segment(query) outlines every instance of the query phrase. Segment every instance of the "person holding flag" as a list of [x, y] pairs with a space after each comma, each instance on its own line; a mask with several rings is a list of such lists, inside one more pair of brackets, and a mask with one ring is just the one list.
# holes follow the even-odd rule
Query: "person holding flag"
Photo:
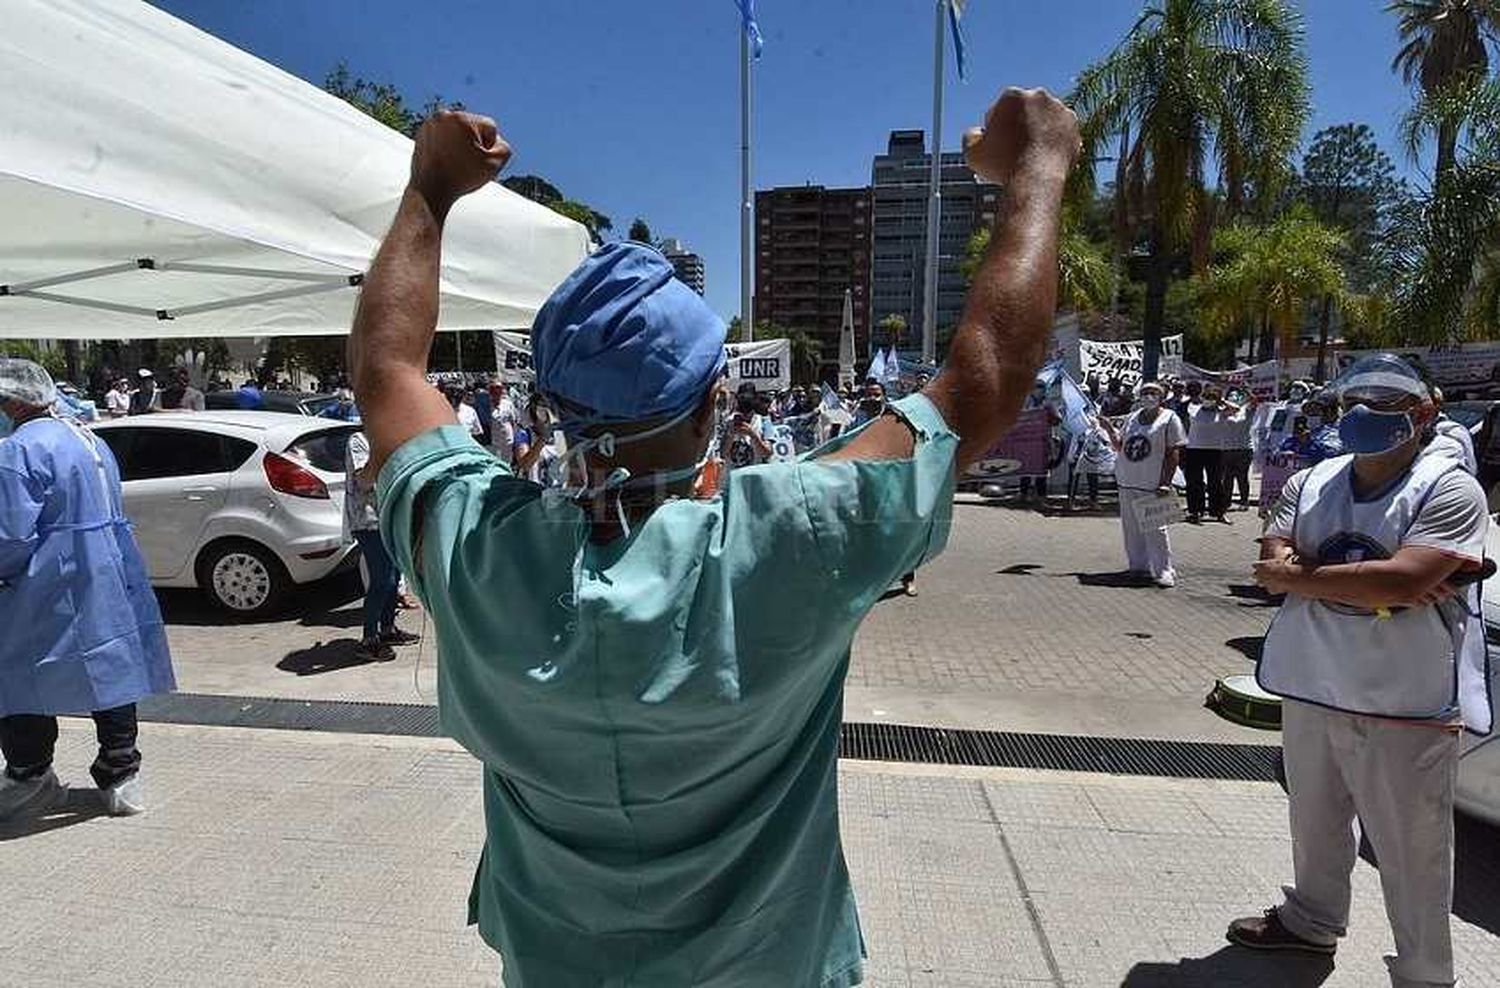
[[502, 953], [507, 988], [579, 988], [608, 985], [848, 988], [863, 981], [864, 945], [837, 824], [837, 759], [844, 685], [854, 633], [889, 585], [941, 550], [949, 534], [956, 479], [1009, 430], [1044, 353], [1056, 305], [1056, 264], [1063, 190], [1080, 146], [1075, 114], [1043, 90], [1006, 90], [964, 144], [970, 167], [1008, 190], [940, 377], [813, 456], [729, 472], [717, 497], [689, 498], [713, 441], [725, 366], [725, 324], [654, 249], [627, 242], [609, 243], [583, 261], [538, 311], [532, 332], [536, 384], [569, 440], [554, 490], [524, 480], [472, 441], [424, 375], [437, 323], [444, 218], [461, 197], [487, 185], [511, 155], [492, 120], [461, 112], [437, 112], [416, 135], [409, 189], [363, 283], [350, 338], [350, 363], [378, 480], [381, 534], [434, 620], [444, 676], [439, 680], [440, 725], [483, 762], [487, 837], [469, 902], [483, 939]]

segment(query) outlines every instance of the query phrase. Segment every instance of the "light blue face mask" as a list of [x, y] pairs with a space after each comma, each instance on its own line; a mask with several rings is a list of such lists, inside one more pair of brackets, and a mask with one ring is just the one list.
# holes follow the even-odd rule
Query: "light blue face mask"
[[1415, 430], [1409, 414], [1405, 412], [1379, 412], [1362, 403], [1347, 410], [1339, 422], [1338, 430], [1344, 451], [1360, 455], [1376, 455], [1388, 452], [1410, 440]]

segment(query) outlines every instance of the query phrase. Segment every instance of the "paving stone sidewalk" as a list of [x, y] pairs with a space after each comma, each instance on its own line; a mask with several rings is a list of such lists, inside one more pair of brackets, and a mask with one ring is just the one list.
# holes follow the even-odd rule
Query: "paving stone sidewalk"
[[[447, 741], [147, 724], [143, 739], [152, 809], [128, 821], [89, 816], [90, 793], [81, 792], [35, 832], [0, 831], [6, 937], [0, 939], [0, 986], [90, 988], [318, 986], [325, 988], [461, 988], [497, 984], [498, 961], [464, 925], [464, 904], [481, 834], [478, 764]], [[1223, 942], [1225, 924], [1270, 903], [1290, 869], [1284, 798], [1272, 785], [845, 763], [841, 767], [844, 832], [871, 954], [868, 984], [882, 988], [1246, 988], [1253, 986], [1371, 988], [1385, 983], [1380, 955], [1390, 947], [1375, 871], [1362, 862], [1355, 877], [1355, 919], [1335, 966], [1250, 955]], [[1500, 985], [1500, 905], [1493, 867], [1473, 868], [1472, 842], [1460, 846], [1460, 916], [1453, 921], [1461, 972], [1469, 988]], [[65, 721], [57, 765], [79, 781], [91, 756], [88, 726]]]

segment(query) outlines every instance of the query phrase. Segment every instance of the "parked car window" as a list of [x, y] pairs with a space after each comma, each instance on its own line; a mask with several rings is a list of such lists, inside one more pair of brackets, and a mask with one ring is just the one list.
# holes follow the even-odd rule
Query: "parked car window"
[[296, 440], [285, 451], [299, 458], [316, 469], [328, 472], [343, 473], [345, 465], [345, 457], [349, 436], [359, 429], [352, 427], [322, 430], [304, 435]]
[[122, 480], [128, 481], [231, 472], [244, 463], [256, 449], [256, 445], [246, 440], [201, 431], [153, 428], [121, 428], [99, 431], [119, 460]]

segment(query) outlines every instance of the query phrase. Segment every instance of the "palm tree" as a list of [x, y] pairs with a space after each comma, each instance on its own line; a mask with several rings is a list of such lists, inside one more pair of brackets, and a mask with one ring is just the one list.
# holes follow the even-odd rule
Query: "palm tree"
[[1215, 253], [1224, 258], [1198, 279], [1199, 299], [1211, 323], [1221, 328], [1249, 321], [1262, 328], [1260, 360], [1270, 359], [1270, 342], [1280, 339], [1282, 355], [1286, 354], [1311, 300], [1330, 297], [1338, 301], [1347, 297], [1342, 259], [1346, 239], [1340, 232], [1319, 222], [1306, 207], [1298, 207], [1266, 225], [1237, 224], [1219, 230], [1215, 237]]
[[[1391, 225], [1392, 234], [1381, 244], [1386, 263], [1394, 270], [1390, 328], [1406, 342], [1436, 344], [1465, 337], [1492, 338], [1500, 334], [1500, 80], [1446, 89], [1436, 98], [1424, 100], [1403, 122], [1409, 147], [1438, 120], [1462, 121], [1455, 131], [1455, 157], [1445, 176], [1428, 194], [1405, 207]], [[1457, 141], [1466, 131], [1468, 140]]]
[[[1462, 86], [1486, 76], [1490, 64], [1485, 38], [1494, 38], [1500, 31], [1500, 0], [1392, 0], [1385, 9], [1399, 17], [1398, 30], [1402, 45], [1392, 63], [1392, 70], [1400, 73], [1405, 82], [1419, 85], [1424, 96], [1430, 100], [1454, 86]], [[1434, 175], [1440, 185], [1455, 165], [1460, 122], [1444, 118], [1438, 128], [1438, 149]]]
[[1268, 206], [1283, 183], [1310, 109], [1301, 17], [1288, 0], [1153, 0], [1113, 52], [1084, 70], [1068, 100], [1080, 117], [1084, 149], [1075, 192], [1093, 194], [1093, 163], [1112, 151], [1114, 138], [1120, 138], [1116, 207], [1118, 223], [1129, 241], [1144, 240], [1148, 251], [1144, 334], [1147, 348], [1145, 373], [1155, 376], [1169, 280], [1174, 266], [1187, 253], [1198, 270], [1207, 263], [1217, 204], [1207, 185], [1214, 180], [1222, 187], [1225, 218]]

